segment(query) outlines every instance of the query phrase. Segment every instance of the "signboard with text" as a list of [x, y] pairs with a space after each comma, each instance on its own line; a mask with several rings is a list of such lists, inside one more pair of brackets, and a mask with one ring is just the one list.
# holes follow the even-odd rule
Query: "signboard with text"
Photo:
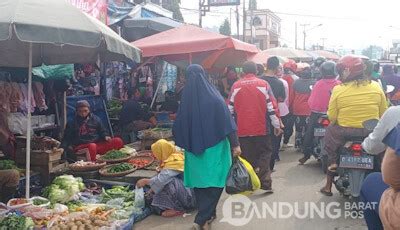
[[240, 5], [240, 0], [208, 0], [208, 5], [211, 6], [223, 6], [236, 5]]
[[105, 24], [107, 24], [107, 0], [65, 0], [76, 7], [82, 11], [94, 17], [99, 20]]

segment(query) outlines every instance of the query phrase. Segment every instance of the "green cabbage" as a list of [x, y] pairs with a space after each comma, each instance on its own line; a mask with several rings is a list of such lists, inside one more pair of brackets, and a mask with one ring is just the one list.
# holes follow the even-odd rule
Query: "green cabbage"
[[85, 185], [83, 183], [81, 178], [76, 178], [71, 175], [63, 175], [58, 177], [54, 179], [52, 184], [46, 188], [43, 195], [49, 199], [51, 203], [65, 203], [72, 199], [71, 198], [81, 191], [85, 189]]

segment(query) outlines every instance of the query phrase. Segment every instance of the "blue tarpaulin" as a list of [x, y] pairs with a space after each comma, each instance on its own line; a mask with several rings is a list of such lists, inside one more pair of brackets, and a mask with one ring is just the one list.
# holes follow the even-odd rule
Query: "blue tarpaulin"
[[116, 3], [115, 0], [108, 0], [108, 24], [111, 25], [112, 25], [122, 20], [127, 17], [132, 10], [134, 6], [133, 4], [123, 1], [121, 5], [121, 3]]

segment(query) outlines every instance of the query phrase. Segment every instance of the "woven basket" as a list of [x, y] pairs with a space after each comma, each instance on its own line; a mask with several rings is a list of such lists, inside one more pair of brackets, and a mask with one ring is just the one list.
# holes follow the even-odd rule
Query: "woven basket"
[[143, 166], [139, 166], [131, 163], [133, 165], [137, 167], [137, 169], [140, 169], [145, 168], [151, 165], [154, 161], [155, 160], [154, 157], [150, 156], [145, 156], [146, 155], [142, 156], [136, 156], [129, 160], [136, 160], [134, 159], [141, 160], [149, 160], [149, 163]]
[[124, 176], [133, 172], [137, 170], [137, 168], [134, 164], [133, 166], [134, 168], [130, 170], [122, 172], [116, 173], [110, 173], [109, 174], [108, 169], [111, 167], [117, 164], [112, 164], [114, 165], [109, 165], [104, 167], [99, 170], [100, 175], [107, 177], [119, 177]]
[[98, 170], [106, 166], [106, 162], [101, 162], [103, 163], [98, 163], [95, 165], [79, 166], [74, 165], [74, 164], [69, 165], [69, 168], [73, 171], [78, 172], [82, 172], [93, 171]]
[[107, 164], [111, 164], [125, 162], [131, 159], [133, 156], [131, 153], [130, 155], [124, 158], [114, 159], [103, 159], [101, 155], [97, 160], [101, 162], [106, 162]]
[[149, 156], [154, 157], [154, 155], [152, 151], [150, 150], [142, 150], [144, 151], [139, 151], [136, 156]]

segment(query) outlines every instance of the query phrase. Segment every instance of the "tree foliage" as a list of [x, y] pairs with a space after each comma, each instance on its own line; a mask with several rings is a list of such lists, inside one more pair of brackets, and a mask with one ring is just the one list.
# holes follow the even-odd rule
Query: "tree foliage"
[[362, 55], [369, 57], [371, 59], [379, 59], [381, 58], [380, 55], [383, 51], [383, 48], [375, 45], [370, 45], [370, 46], [362, 50]]
[[225, 36], [230, 36], [231, 34], [231, 26], [228, 19], [226, 18], [222, 24], [221, 25], [219, 29], [220, 34], [227, 35]]
[[172, 12], [173, 12], [173, 17], [174, 19], [179, 21], [184, 22], [184, 19], [182, 14], [180, 10], [180, 0], [164, 0], [162, 6], [164, 8]]

